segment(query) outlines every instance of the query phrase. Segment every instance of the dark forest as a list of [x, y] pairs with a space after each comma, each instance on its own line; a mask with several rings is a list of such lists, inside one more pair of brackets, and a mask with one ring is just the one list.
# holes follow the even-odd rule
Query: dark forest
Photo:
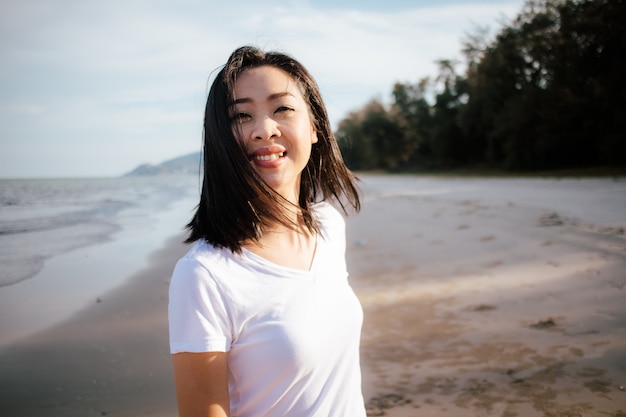
[[501, 24], [497, 32], [490, 36], [487, 28], [477, 27], [465, 35], [460, 47], [464, 63], [442, 58], [438, 63], [438, 74], [420, 80], [415, 84], [398, 82], [393, 87], [389, 104], [374, 99], [339, 122], [336, 134], [347, 163], [352, 169], [398, 171], [467, 168], [482, 168], [509, 171], [530, 171], [598, 167], [625, 167], [626, 160], [626, 0], [528, 0], [515, 18]]

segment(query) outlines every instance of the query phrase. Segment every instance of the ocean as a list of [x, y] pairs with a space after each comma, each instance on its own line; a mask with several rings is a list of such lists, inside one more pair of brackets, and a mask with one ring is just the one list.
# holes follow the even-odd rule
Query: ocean
[[[46, 259], [72, 250], [107, 241], [125, 227], [147, 225], [158, 222], [159, 216], [171, 209], [178, 201], [198, 195], [199, 179], [193, 176], [177, 177], [128, 177], [97, 179], [5, 179], [0, 181], [0, 287], [14, 284], [34, 276], [40, 271]], [[180, 230], [189, 219], [185, 218], [176, 228]], [[189, 217], [193, 207], [189, 207]]]
[[185, 224], [190, 220], [198, 200], [200, 182], [198, 175], [81, 179], [0, 179], [0, 343], [35, 331], [33, 323], [42, 328], [66, 318], [69, 313], [78, 310], [108, 291], [120, 285], [134, 273], [147, 264], [148, 256], [163, 246], [166, 239], [183, 233]]

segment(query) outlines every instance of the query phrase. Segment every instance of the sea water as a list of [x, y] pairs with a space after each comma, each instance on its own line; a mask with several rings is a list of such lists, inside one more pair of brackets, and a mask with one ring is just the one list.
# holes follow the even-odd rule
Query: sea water
[[90, 179], [0, 179], [0, 345], [62, 320], [116, 286], [147, 264], [148, 256], [162, 246], [167, 238], [180, 234], [191, 217], [199, 196], [199, 180], [197, 176], [155, 176]]

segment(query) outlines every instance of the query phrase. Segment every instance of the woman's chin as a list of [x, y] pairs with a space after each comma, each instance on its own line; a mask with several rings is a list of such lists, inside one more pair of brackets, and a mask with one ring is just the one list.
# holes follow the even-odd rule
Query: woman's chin
[[299, 191], [300, 185], [300, 177], [299, 175], [295, 177], [290, 176], [286, 176], [278, 173], [273, 174], [269, 174], [266, 172], [259, 172], [260, 176], [265, 182], [268, 185], [275, 191], [282, 195], [282, 196], [291, 200], [290, 196], [296, 195], [297, 197]]

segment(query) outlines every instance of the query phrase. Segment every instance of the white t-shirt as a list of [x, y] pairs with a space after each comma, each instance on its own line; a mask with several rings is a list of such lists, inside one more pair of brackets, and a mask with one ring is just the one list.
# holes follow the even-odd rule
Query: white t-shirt
[[229, 352], [229, 390], [232, 417], [323, 417], [362, 417], [366, 415], [362, 396], [359, 351], [360, 334], [363, 316], [360, 303], [349, 285], [345, 259], [345, 222], [336, 209], [326, 203], [316, 205], [315, 214], [321, 229], [311, 269], [307, 271], [282, 267], [244, 249], [242, 254], [233, 254], [229, 249], [219, 249], [199, 240], [176, 265], [170, 285], [169, 315], [171, 353], [219, 351]]

